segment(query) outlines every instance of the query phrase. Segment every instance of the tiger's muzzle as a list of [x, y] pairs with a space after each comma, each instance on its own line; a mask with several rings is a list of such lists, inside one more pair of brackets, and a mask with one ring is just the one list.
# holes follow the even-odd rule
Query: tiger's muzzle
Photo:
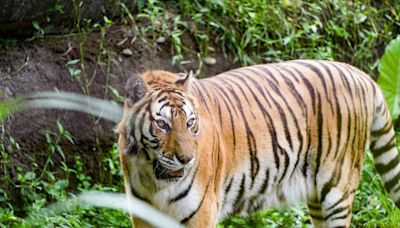
[[156, 178], [160, 180], [165, 180], [174, 181], [179, 179], [183, 177], [188, 170], [193, 166], [194, 161], [194, 157], [189, 158], [185, 158], [174, 156], [174, 158], [172, 159], [162, 156], [162, 157], [153, 161], [153, 167], [154, 173]]

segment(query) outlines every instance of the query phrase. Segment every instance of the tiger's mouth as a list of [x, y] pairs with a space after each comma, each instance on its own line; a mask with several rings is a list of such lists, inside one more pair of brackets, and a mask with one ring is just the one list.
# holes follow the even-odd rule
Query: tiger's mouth
[[179, 169], [175, 170], [172, 170], [166, 167], [160, 162], [157, 160], [156, 159], [153, 163], [153, 167], [154, 173], [156, 178], [160, 180], [177, 180], [182, 177], [184, 176], [185, 171], [183, 167]]

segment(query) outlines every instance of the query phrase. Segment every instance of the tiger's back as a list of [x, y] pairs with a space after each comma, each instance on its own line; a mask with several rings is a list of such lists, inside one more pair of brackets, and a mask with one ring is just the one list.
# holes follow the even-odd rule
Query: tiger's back
[[[290, 204], [302, 201], [307, 202], [314, 225], [318, 227], [346, 227], [350, 225], [352, 201], [360, 179], [365, 152], [371, 141], [371, 150], [374, 154], [375, 162], [387, 189], [398, 206], [399, 205], [400, 171], [399, 159], [393, 129], [388, 111], [381, 92], [373, 81], [363, 72], [347, 64], [327, 61], [297, 60], [282, 63], [252, 66], [235, 69], [207, 79], [193, 80], [189, 91], [196, 100], [200, 131], [198, 139], [196, 176], [189, 187], [186, 183], [182, 188], [189, 202], [191, 197], [196, 198], [192, 211], [189, 215], [177, 218], [187, 225], [194, 227], [201, 225], [215, 225], [218, 219], [230, 214], [246, 214], [266, 207]], [[205, 217], [212, 222], [204, 223], [200, 216]]]

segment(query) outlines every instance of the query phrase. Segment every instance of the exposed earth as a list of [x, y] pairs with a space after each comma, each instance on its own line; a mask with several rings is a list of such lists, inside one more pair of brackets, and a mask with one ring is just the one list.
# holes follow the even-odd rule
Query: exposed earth
[[[172, 43], [167, 39], [163, 42], [155, 42], [132, 33], [128, 26], [111, 26], [106, 32], [102, 49], [102, 41], [100, 32], [94, 32], [84, 36], [74, 35], [63, 35], [46, 37], [42, 39], [30, 41], [24, 41], [0, 53], [0, 90], [1, 100], [40, 91], [55, 90], [84, 93], [82, 86], [77, 77], [71, 76], [71, 69], [82, 69], [79, 63], [72, 64], [71, 60], [84, 59], [83, 68], [87, 78], [94, 78], [86, 94], [99, 98], [118, 101], [111, 90], [116, 89], [123, 97], [125, 81], [131, 74], [158, 69], [180, 72], [187, 70], [197, 71], [199, 64], [194, 38], [189, 34], [183, 34], [181, 39], [185, 47], [193, 51], [184, 56], [188, 63], [184, 65], [172, 64], [172, 58], [174, 54]], [[82, 113], [70, 111], [46, 110], [33, 109], [14, 114], [4, 122], [1, 137], [9, 153], [8, 172], [12, 179], [16, 179], [18, 166], [25, 170], [31, 170], [33, 162], [42, 166], [49, 153], [45, 132], [52, 132], [57, 133], [57, 119], [67, 131], [73, 136], [74, 145], [64, 138], [61, 143], [67, 163], [73, 163], [76, 155], [80, 155], [86, 166], [87, 174], [97, 181], [107, 181], [98, 179], [99, 161], [116, 140], [116, 136], [113, 132], [114, 124], [104, 120], [99, 120]], [[216, 60], [216, 64], [204, 65], [199, 77], [211, 76], [238, 66], [221, 54], [209, 55]], [[56, 168], [62, 157], [56, 153], [52, 159]], [[11, 137], [19, 144], [19, 149], [12, 145]], [[0, 180], [4, 174], [3, 170], [0, 174]], [[83, 74], [81, 71], [80, 76], [82, 81]]]

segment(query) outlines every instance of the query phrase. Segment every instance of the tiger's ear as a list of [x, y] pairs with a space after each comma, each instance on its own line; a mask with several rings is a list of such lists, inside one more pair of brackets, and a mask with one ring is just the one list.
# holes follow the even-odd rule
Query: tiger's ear
[[148, 86], [147, 85], [141, 76], [137, 74], [130, 76], [125, 86], [126, 96], [126, 98], [128, 105], [132, 106], [139, 100], [144, 97], [148, 90]]
[[183, 76], [184, 77], [180, 79], [175, 82], [176, 85], [186, 91], [189, 91], [190, 89], [191, 84], [193, 77], [193, 73], [190, 69], [190, 72], [187, 74]]

